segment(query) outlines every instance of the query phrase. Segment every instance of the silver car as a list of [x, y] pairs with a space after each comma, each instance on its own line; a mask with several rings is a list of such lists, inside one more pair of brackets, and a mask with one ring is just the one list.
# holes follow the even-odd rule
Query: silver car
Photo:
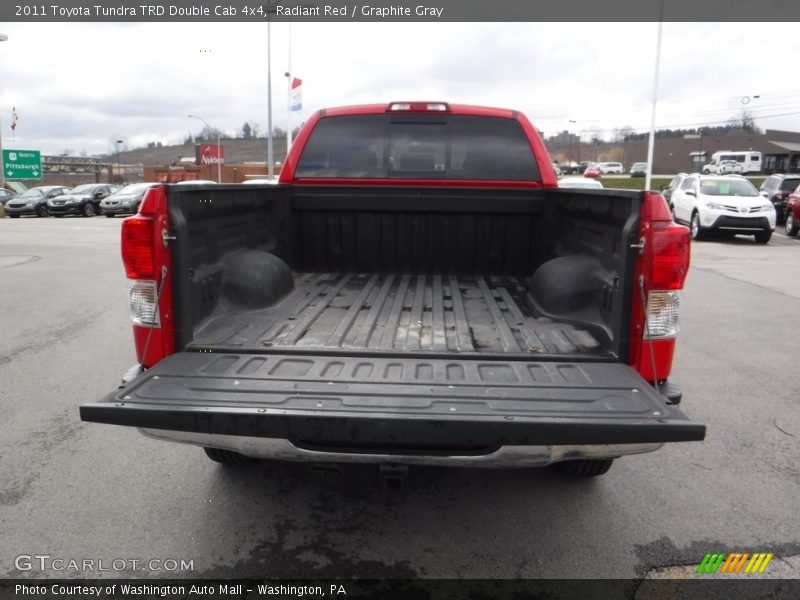
[[113, 194], [108, 196], [101, 201], [100, 205], [102, 213], [110, 218], [116, 215], [123, 214], [136, 214], [146, 191], [151, 188], [160, 184], [158, 183], [136, 183], [126, 185]]

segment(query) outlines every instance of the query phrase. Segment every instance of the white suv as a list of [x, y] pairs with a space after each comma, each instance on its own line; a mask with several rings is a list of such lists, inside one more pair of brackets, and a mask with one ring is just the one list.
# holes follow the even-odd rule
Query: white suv
[[603, 174], [611, 174], [613, 173], [620, 174], [624, 173], [624, 168], [622, 164], [618, 162], [602, 162], [595, 165], [601, 172]]
[[760, 195], [751, 182], [740, 176], [725, 176], [692, 174], [672, 193], [671, 200], [675, 222], [689, 223], [693, 239], [699, 240], [712, 233], [732, 235], [738, 234], [753, 235], [758, 243], [768, 243], [776, 224], [776, 213], [773, 205]]

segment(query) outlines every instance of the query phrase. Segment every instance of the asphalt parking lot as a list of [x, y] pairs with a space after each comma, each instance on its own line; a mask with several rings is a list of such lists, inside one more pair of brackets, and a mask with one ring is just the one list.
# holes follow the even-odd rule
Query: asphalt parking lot
[[[129, 429], [80, 422], [77, 406], [110, 392], [135, 358], [126, 309], [125, 281], [118, 255], [119, 219], [0, 219], [0, 532], [0, 577], [51, 577], [136, 575], [211, 577], [633, 577], [657, 568], [697, 563], [706, 552], [742, 550], [776, 553], [769, 575], [798, 577], [800, 470], [797, 360], [800, 242], [777, 232], [768, 246], [756, 245], [751, 238], [694, 243], [692, 267], [683, 296], [682, 327], [672, 375], [684, 390], [683, 410], [709, 427], [706, 442], [670, 445], [656, 453], [619, 460], [606, 475], [594, 481], [568, 481], [548, 471], [490, 471], [428, 468], [412, 469], [406, 494], [387, 497], [378, 489], [374, 467], [345, 468], [338, 477], [325, 476], [302, 465], [278, 464], [228, 469], [211, 462], [197, 448], [152, 441]], [[192, 561], [191, 571], [131, 570], [90, 573], [15, 568], [15, 558], [24, 554], [74, 559]]]

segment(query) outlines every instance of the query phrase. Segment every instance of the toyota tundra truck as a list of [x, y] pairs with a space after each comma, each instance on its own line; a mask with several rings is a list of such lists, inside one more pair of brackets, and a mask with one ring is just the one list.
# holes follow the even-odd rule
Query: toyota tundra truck
[[690, 265], [689, 229], [674, 224], [662, 195], [646, 191], [559, 189], [550, 158], [532, 123], [519, 111], [433, 102], [396, 102], [320, 110], [307, 121], [287, 156], [277, 185], [158, 186], [148, 191], [137, 214], [122, 222], [121, 255], [129, 283], [129, 307], [138, 362], [108, 396], [79, 408], [82, 420], [137, 428], [151, 438], [200, 446], [215, 462], [238, 464], [264, 459], [343, 463], [414, 464], [480, 467], [539, 467], [553, 464], [569, 476], [588, 477], [604, 474], [617, 457], [654, 451], [665, 443], [703, 440], [706, 428], [678, 410], [682, 392], [670, 376], [680, 311], [680, 292]]

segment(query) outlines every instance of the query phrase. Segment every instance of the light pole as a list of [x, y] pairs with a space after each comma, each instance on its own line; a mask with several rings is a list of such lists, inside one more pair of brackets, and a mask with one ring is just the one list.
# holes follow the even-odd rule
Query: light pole
[[267, 92], [268, 124], [268, 154], [267, 158], [268, 166], [268, 178], [273, 180], [274, 174], [274, 160], [273, 137], [272, 114], [271, 79], [271, 28], [270, 9], [268, 6], [267, 13]]
[[[573, 162], [577, 165], [580, 161], [579, 162], [580, 154], [580, 140], [575, 141], [572, 133], [568, 128], [569, 136], [569, 140], [571, 148], [571, 156], [572, 154], [571, 162]], [[578, 122], [569, 118], [568, 123], [572, 124], [576, 124]], [[570, 164], [570, 172], [574, 171], [578, 169], [578, 167], [573, 168], [572, 164]]]
[[664, 5], [664, 0], [660, 0], [659, 9], [659, 18], [658, 22], [656, 52], [654, 69], [653, 90], [650, 128], [649, 132], [647, 156], [647, 166], [645, 178], [645, 190], [649, 190], [654, 166], [653, 166], [655, 138], [655, 127], [659, 80], [660, 61], [663, 23]]
[[115, 140], [116, 151], [117, 157], [117, 178], [122, 182], [121, 172], [120, 157], [120, 145], [124, 143], [124, 140]]
[[[2, 159], [2, 121], [0, 118], [0, 188], [5, 188], [5, 174], [4, 165]], [[8, 41], [8, 35], [0, 33], [0, 42]]]
[[[212, 128], [203, 118], [198, 116], [189, 114], [187, 117], [197, 119], [204, 123], [206, 127], [208, 132], [210, 132]], [[217, 156], [218, 174], [218, 183], [221, 183], [221, 156]], [[217, 149], [218, 154], [221, 154], [220, 135], [219, 129], [216, 129], [217, 137]]]
[[704, 127], [698, 127], [699, 140], [698, 163], [698, 167], [697, 172], [702, 172], [703, 162], [704, 164], [703, 144], [702, 140], [703, 132]]

